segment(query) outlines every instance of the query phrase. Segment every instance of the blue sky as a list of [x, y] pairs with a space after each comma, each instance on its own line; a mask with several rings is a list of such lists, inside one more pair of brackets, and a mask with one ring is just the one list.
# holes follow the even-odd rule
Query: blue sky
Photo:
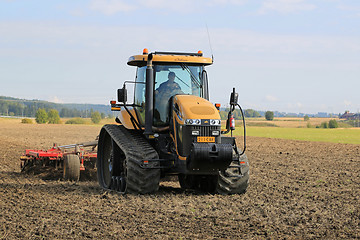
[[[214, 54], [215, 64], [207, 68], [210, 81], [210, 97], [212, 102], [219, 102], [226, 106], [232, 87], [236, 87], [240, 95], [239, 100], [243, 107], [264, 110], [315, 113], [324, 111], [338, 113], [348, 110], [355, 112], [360, 111], [360, 2], [356, 0], [341, 1], [335, 0], [207, 0], [79, 0], [75, 1], [17, 0], [0, 0], [0, 95], [68, 103], [96, 103], [105, 104], [116, 97], [116, 89], [122, 86], [123, 81], [134, 79], [136, 69], [126, 65], [129, 56], [141, 53], [145, 47], [152, 51], [177, 51], [196, 52], [201, 49], [206, 57]], [[207, 35], [206, 24], [209, 30], [211, 46]]]

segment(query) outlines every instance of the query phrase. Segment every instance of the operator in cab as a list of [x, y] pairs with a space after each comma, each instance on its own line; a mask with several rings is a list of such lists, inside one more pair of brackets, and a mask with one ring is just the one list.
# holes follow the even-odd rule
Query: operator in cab
[[160, 84], [160, 85], [155, 91], [155, 108], [158, 112], [158, 115], [155, 110], [155, 118], [161, 118], [157, 120], [159, 120], [165, 123], [168, 122], [169, 103], [169, 99], [173, 96], [177, 94], [184, 94], [179, 84], [175, 82], [175, 80], [176, 76], [174, 72], [169, 72], [168, 76], [168, 80]]

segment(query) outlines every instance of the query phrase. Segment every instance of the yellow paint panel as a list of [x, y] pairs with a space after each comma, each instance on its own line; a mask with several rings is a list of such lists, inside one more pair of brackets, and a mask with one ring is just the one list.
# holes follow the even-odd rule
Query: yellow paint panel
[[[125, 109], [122, 109], [119, 114], [118, 117], [125, 128], [130, 129], [134, 129], [134, 127], [131, 121], [130, 115], [128, 113]], [[135, 110], [132, 108], [128, 111], [133, 115], [136, 120], [138, 120], [137, 117]]]
[[[210, 65], [213, 63], [211, 58], [197, 56], [167, 55], [153, 55], [153, 61], [154, 63], [158, 62], [163, 63], [173, 63], [171, 62], [180, 63], [190, 63], [202, 65]], [[135, 55], [130, 57], [127, 64], [133, 66], [145, 66], [147, 62], [148, 55]]]
[[220, 119], [220, 117], [219, 113], [213, 104], [207, 100], [203, 98], [197, 96], [189, 95], [176, 95], [174, 98], [174, 103], [178, 105], [179, 107], [180, 112], [182, 113], [183, 121], [186, 119]]

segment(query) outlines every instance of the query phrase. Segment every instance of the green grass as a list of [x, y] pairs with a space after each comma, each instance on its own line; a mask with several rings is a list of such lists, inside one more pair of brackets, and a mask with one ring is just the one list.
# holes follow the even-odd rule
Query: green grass
[[64, 123], [67, 124], [86, 124], [86, 120], [82, 118], [72, 118], [68, 120]]
[[26, 118], [25, 118], [21, 120], [21, 123], [28, 124], [32, 124], [33, 123], [32, 119]]
[[[360, 144], [360, 129], [327, 129], [305, 128], [285, 128], [263, 127], [247, 127], [247, 135], [250, 136], [263, 137], [274, 138], [287, 139], [309, 141], [326, 142], [343, 143], [356, 144]], [[239, 126], [233, 133], [235, 135], [242, 135], [243, 131]]]
[[[259, 127], [277, 127], [279, 126], [275, 124], [270, 122], [248, 122], [247, 121], [246, 126]], [[243, 126], [242, 122], [236, 122], [236, 126], [240, 126], [239, 127]]]

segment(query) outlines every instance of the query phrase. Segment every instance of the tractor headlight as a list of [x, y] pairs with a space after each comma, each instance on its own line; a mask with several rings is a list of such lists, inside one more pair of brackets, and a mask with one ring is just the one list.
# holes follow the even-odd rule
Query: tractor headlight
[[212, 135], [215, 136], [219, 136], [220, 132], [219, 130], [214, 130], [213, 132], [212, 130]]
[[201, 120], [199, 119], [186, 119], [185, 124], [188, 125], [200, 125], [201, 124]]
[[193, 130], [192, 133], [193, 136], [197, 136], [200, 135], [200, 131], [198, 130]]
[[221, 120], [219, 119], [214, 119], [210, 120], [210, 125], [219, 125], [220, 127], [221, 123]]

